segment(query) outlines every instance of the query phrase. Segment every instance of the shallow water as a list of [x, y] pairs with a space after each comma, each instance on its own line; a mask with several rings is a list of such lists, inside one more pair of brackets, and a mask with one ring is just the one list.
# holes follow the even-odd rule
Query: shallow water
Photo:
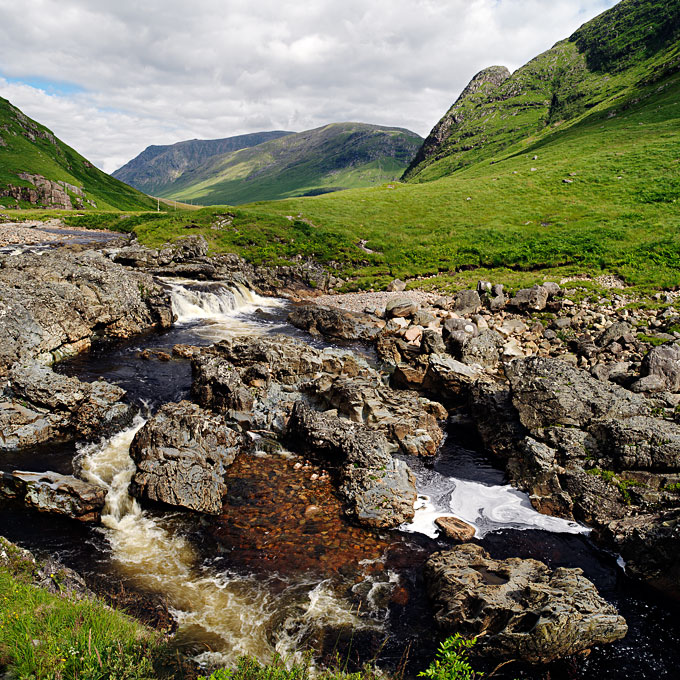
[[[266, 659], [275, 651], [289, 656], [309, 647], [325, 660], [339, 652], [352, 666], [372, 658], [387, 669], [405, 666], [407, 678], [428, 664], [438, 643], [422, 581], [423, 565], [430, 553], [452, 544], [434, 535], [432, 519], [448, 512], [474, 524], [481, 544], [495, 557], [534, 557], [554, 566], [579, 566], [628, 620], [630, 631], [626, 640], [593, 651], [588, 659], [540, 670], [508, 666], [495, 677], [552, 677], [651, 678], [674, 677], [680, 662], [680, 620], [677, 609], [626, 578], [613, 556], [594, 547], [582, 527], [534, 513], [523, 496], [506, 485], [503, 474], [478, 448], [475, 436], [464, 423], [452, 422], [442, 451], [433, 463], [409, 459], [431, 512], [419, 511], [414, 533], [395, 531], [377, 535], [343, 523], [339, 503], [323, 471], [288, 453], [240, 457], [233, 466], [225, 511], [217, 519], [141, 506], [127, 495], [127, 485], [133, 470], [127, 449], [141, 418], [134, 427], [101, 444], [78, 448], [84, 474], [109, 490], [102, 528], [95, 528], [30, 512], [0, 512], [4, 535], [34, 549], [61, 554], [65, 562], [85, 573], [106, 573], [141, 591], [163, 594], [179, 622], [178, 645], [206, 664], [230, 663], [243, 652]], [[171, 349], [174, 344], [209, 344], [230, 334], [283, 332], [298, 338], [310, 338], [285, 322], [289, 303], [252, 297], [242, 290], [227, 290], [222, 285], [172, 281], [176, 310], [181, 321], [169, 330], [121, 343], [98, 343], [93, 350], [57, 367], [59, 371], [91, 381], [101, 376], [124, 387], [144, 414], [155, 411], [161, 404], [187, 397], [191, 382], [190, 362], [176, 358], [171, 361], [140, 357], [144, 349]], [[68, 471], [75, 446], [63, 445], [5, 457], [3, 466]]]

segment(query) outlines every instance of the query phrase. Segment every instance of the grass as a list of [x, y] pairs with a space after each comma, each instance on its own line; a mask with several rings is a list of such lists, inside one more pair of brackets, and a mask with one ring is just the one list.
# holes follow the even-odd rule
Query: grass
[[131, 680], [155, 677], [152, 659], [156, 657], [161, 636], [145, 628], [123, 614], [109, 609], [102, 602], [86, 600], [76, 601], [54, 595], [33, 586], [0, 567], [0, 669], [5, 668], [12, 678], [68, 679], [81, 680], [111, 678]]
[[[21, 172], [41, 175], [53, 181], [62, 181], [80, 188], [84, 191], [86, 201], [83, 210], [95, 209], [87, 201], [93, 201], [99, 210], [148, 210], [156, 208], [156, 201], [99, 170], [74, 150], [59, 140], [45, 127], [25, 116], [6, 100], [0, 97], [0, 185], [0, 190], [7, 185], [30, 187], [31, 183], [18, 177]], [[7, 207], [32, 208], [31, 203], [19, 202], [12, 198], [0, 196], [0, 204]], [[76, 194], [69, 191], [73, 203]]]

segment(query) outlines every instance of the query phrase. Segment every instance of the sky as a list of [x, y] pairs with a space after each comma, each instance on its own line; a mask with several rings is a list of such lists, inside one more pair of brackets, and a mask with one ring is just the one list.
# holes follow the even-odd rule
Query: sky
[[252, 0], [0, 0], [0, 94], [108, 173], [114, 171], [151, 144], [170, 144], [187, 139], [211, 139], [266, 130], [302, 131], [334, 122], [353, 121], [408, 128], [425, 137], [474, 75], [487, 66], [500, 64], [514, 70], [572, 33], [578, 26], [617, 3], [612, 0]]

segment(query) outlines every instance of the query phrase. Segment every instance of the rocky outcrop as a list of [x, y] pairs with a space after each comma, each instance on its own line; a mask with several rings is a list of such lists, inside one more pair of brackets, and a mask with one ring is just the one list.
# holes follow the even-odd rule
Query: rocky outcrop
[[68, 210], [84, 208], [84, 201], [96, 209], [96, 203], [85, 198], [85, 194], [81, 188], [63, 181], [52, 181], [39, 174], [19, 173], [18, 178], [28, 182], [33, 186], [28, 187], [9, 184], [0, 190], [0, 196], [11, 197], [18, 201], [24, 201], [47, 208]]
[[531, 663], [545, 663], [584, 651], [595, 645], [609, 643], [624, 637], [628, 631], [626, 623], [613, 606], [600, 597], [595, 587], [579, 569], [558, 568], [553, 571], [541, 562], [529, 559], [493, 560], [479, 545], [467, 544], [433, 556], [427, 561], [426, 574], [428, 591], [434, 604], [436, 623], [449, 634], [457, 632], [467, 637], [478, 636], [474, 651], [506, 659], [518, 659]]
[[54, 472], [45, 472], [41, 473], [14, 471], [13, 473], [0, 473], [0, 498], [45, 512], [63, 515], [84, 522], [94, 522], [99, 520], [105, 503], [106, 490], [71, 476], [62, 475]]
[[346, 504], [345, 513], [358, 523], [375, 529], [394, 528], [413, 519], [416, 496], [415, 477], [405, 463], [391, 457], [390, 446], [384, 436], [363, 426], [332, 415], [318, 413], [302, 402], [296, 402], [287, 428], [286, 439], [292, 449], [319, 459], [334, 468], [340, 481], [339, 491]]
[[28, 448], [53, 439], [95, 440], [119, 430], [132, 420], [133, 410], [130, 404], [124, 402], [125, 390], [101, 380], [89, 383], [55, 373], [51, 369], [34, 361], [23, 364], [15, 364], [8, 376], [8, 385], [5, 391], [6, 400], [0, 403], [0, 423], [2, 430], [0, 437], [0, 450], [7, 450]]
[[442, 406], [415, 393], [393, 389], [385, 385], [380, 374], [351, 353], [335, 349], [319, 350], [285, 336], [238, 339], [219, 343], [195, 356], [192, 362], [194, 373], [193, 393], [198, 401], [205, 406], [225, 411], [245, 427], [283, 432], [294, 403], [302, 396], [322, 410], [333, 409], [353, 422], [366, 425], [369, 429], [382, 432], [392, 444], [409, 454], [433, 455], [443, 440], [443, 431], [439, 423], [447, 414]]
[[60, 251], [40, 254], [25, 253], [0, 260], [0, 375], [5, 374], [12, 364], [32, 359], [46, 364], [88, 348], [94, 333], [102, 333], [114, 337], [129, 337], [153, 327], [168, 327], [173, 320], [169, 296], [150, 276], [130, 272], [95, 251], [76, 253]]
[[298, 305], [289, 314], [288, 321], [296, 327], [307, 331], [314, 335], [323, 335], [329, 337], [352, 341], [374, 341], [385, 323], [376, 321], [373, 317], [361, 313], [345, 311], [338, 308], [332, 308], [315, 305]]
[[137, 497], [211, 514], [218, 514], [222, 507], [222, 499], [226, 490], [225, 476], [226, 468], [232, 463], [243, 444], [242, 435], [225, 425], [224, 418], [209, 412], [187, 401], [166, 404], [136, 434], [130, 448], [130, 454], [136, 465], [137, 469], [130, 485], [130, 493]]

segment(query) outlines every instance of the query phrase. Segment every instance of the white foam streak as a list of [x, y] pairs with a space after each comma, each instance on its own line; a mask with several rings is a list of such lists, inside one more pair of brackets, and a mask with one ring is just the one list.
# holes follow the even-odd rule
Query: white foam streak
[[481, 538], [488, 533], [504, 529], [516, 529], [521, 530], [540, 529], [557, 533], [586, 534], [589, 530], [575, 522], [542, 514], [532, 507], [528, 495], [508, 485], [487, 485], [471, 481], [444, 477], [430, 472], [427, 481], [419, 477], [417, 469], [419, 496], [414, 507], [416, 512], [413, 521], [400, 527], [403, 531], [422, 533], [434, 538], [438, 536], [439, 530], [434, 521], [439, 517], [456, 517], [475, 527], [475, 536]]

